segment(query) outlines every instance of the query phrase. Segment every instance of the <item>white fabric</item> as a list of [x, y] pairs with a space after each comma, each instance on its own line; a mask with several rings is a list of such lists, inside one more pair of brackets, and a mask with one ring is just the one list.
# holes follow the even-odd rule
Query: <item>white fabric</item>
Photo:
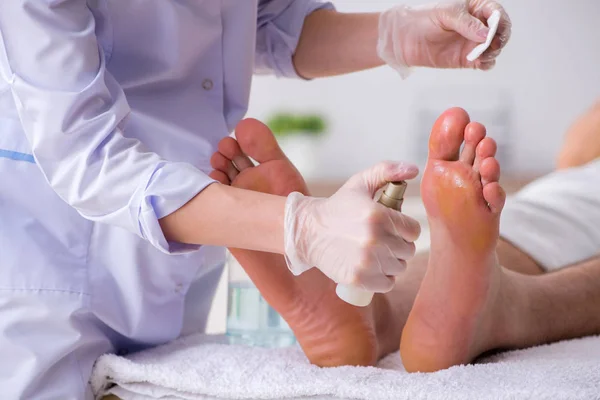
[[[556, 343], [551, 345], [504, 353], [486, 358], [474, 365], [457, 367], [431, 374], [407, 374], [397, 352], [382, 360], [377, 368], [346, 367], [323, 369], [310, 365], [299, 348], [267, 349], [215, 344], [213, 339], [202, 336], [193, 336], [169, 345], [139, 353], [126, 358], [110, 355], [100, 358], [95, 367], [92, 384], [95, 394], [99, 396], [111, 392], [123, 400], [170, 399], [262, 399], [323, 398], [346, 398], [372, 400], [433, 399], [552, 399], [597, 399], [600, 395], [600, 336]], [[105, 390], [115, 383], [119, 386]]]
[[559, 171], [537, 180], [527, 186], [514, 196], [508, 199], [501, 218], [500, 235], [504, 238], [532, 257], [545, 269], [553, 270], [565, 267], [600, 255], [600, 186], [600, 159], [581, 167]]

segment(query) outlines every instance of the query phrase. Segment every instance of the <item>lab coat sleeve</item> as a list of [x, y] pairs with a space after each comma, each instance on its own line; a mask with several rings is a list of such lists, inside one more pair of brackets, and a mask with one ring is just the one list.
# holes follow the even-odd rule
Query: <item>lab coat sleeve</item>
[[311, 13], [319, 9], [334, 9], [333, 5], [329, 2], [314, 0], [260, 0], [258, 10], [255, 68], [255, 74], [274, 74], [279, 77], [288, 77], [295, 78], [299, 77], [292, 63], [292, 57], [295, 52], [302, 30], [305, 18]]
[[176, 210], [214, 181], [201, 171], [188, 164], [167, 161], [146, 150], [140, 142], [123, 136], [130, 110], [122, 89], [106, 69], [103, 52], [99, 48], [95, 32], [95, 21], [84, 0], [8, 0], [0, 2], [0, 75], [8, 84], [12, 92], [22, 125], [36, 162], [48, 182], [57, 194], [87, 219], [122, 227], [144, 238], [163, 252], [176, 253], [196, 250], [197, 246], [168, 243], [161, 230], [158, 220]]

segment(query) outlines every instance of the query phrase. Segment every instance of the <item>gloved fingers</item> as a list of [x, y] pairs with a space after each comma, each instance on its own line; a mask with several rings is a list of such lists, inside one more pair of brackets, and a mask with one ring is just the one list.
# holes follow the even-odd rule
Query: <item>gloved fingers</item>
[[386, 221], [387, 223], [383, 224], [384, 231], [392, 235], [396, 238], [399, 238], [408, 242], [414, 242], [420, 237], [421, 229], [419, 222], [412, 218], [396, 210], [388, 208], [382, 206], [385, 214]]
[[387, 247], [381, 243], [371, 247], [355, 260], [351, 260], [346, 261], [347, 271], [344, 278], [338, 282], [344, 284], [375, 292], [383, 293], [393, 289], [395, 282], [395, 276], [403, 272], [406, 267], [406, 263], [395, 258]]
[[487, 49], [479, 58], [479, 60], [483, 63], [488, 63], [494, 60], [500, 55], [501, 51], [502, 50], [497, 50]]
[[500, 11], [502, 19], [507, 14], [502, 5], [496, 0], [462, 0], [466, 2], [466, 6], [471, 14], [479, 18], [484, 21], [487, 21], [492, 15], [496, 11]]
[[491, 45], [492, 49], [503, 49], [506, 45], [510, 39], [512, 32], [512, 24], [507, 14], [503, 11], [498, 27], [497, 32]]
[[377, 164], [370, 168], [356, 174], [349, 179], [343, 187], [353, 189], [365, 190], [372, 196], [382, 187], [389, 182], [412, 179], [418, 175], [418, 167], [412, 164], [397, 162], [386, 161]]
[[403, 259], [398, 259], [394, 261], [389, 262], [382, 266], [382, 272], [384, 272], [386, 276], [391, 277], [395, 277], [401, 274], [406, 271], [407, 266], [407, 262]]
[[378, 278], [372, 282], [370, 282], [368, 286], [364, 286], [366, 290], [378, 293], [386, 293], [391, 291], [394, 287], [396, 282], [394, 277], [383, 276], [380, 278]]
[[[380, 272], [382, 267], [379, 265], [371, 263], [372, 264], [363, 264], [359, 269], [352, 280], [349, 284], [356, 287], [369, 291], [380, 293], [385, 293], [391, 291], [395, 284], [395, 278], [392, 276], [388, 276]], [[379, 260], [374, 260], [374, 263], [379, 263]]]
[[499, 55], [501, 51], [492, 51], [489, 49], [478, 58], [472, 62], [466, 61], [465, 68], [470, 68], [484, 71], [491, 70], [496, 64], [496, 59], [498, 55]]
[[512, 24], [506, 15], [507, 20], [501, 20], [498, 27], [498, 30], [495, 37], [498, 41], [498, 45], [500, 49], [504, 48], [510, 39], [512, 34]]
[[478, 44], [486, 41], [489, 29], [480, 19], [475, 16], [470, 14], [466, 8], [461, 6], [462, 7], [453, 7], [445, 9], [439, 9], [438, 16], [439, 21], [442, 27], [447, 30], [455, 31], [465, 38]]
[[495, 38], [490, 47], [495, 50], [501, 49], [505, 46], [511, 37], [512, 29], [512, 22], [504, 7], [496, 1], [492, 0], [468, 0], [469, 4], [469, 9], [472, 10], [472, 14], [486, 22], [496, 10], [500, 12], [500, 20]]
[[497, 34], [492, 41], [488, 50], [489, 51], [490, 50], [495, 51], [500, 50], [504, 47], [505, 43], [504, 44], [502, 40]]
[[[408, 242], [400, 238], [389, 236], [380, 241], [378, 251], [384, 253], [391, 260], [408, 260], [413, 258], [417, 249], [413, 242]], [[386, 265], [391, 263], [382, 264], [385, 268], [381, 271], [387, 275], [396, 275], [393, 270], [387, 269]]]
[[494, 58], [493, 60], [485, 62], [480, 60], [478, 60], [479, 62], [477, 68], [478, 69], [483, 71], [487, 71], [492, 69], [494, 68], [496, 64], [496, 60]]

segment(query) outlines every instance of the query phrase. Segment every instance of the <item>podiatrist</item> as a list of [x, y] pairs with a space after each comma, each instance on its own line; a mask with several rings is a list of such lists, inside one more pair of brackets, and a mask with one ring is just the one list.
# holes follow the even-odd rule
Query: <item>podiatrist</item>
[[[271, 73], [281, 77], [308, 79], [348, 73], [388, 64], [406, 77], [411, 67], [490, 69], [510, 35], [510, 20], [499, 4], [490, 0], [465, 0], [414, 8], [398, 6], [382, 14], [339, 14], [331, 4], [312, 0], [127, 0], [5, 0], [0, 2], [0, 371], [2, 399], [92, 399], [88, 381], [94, 361], [101, 354], [133, 351], [161, 344], [185, 334], [203, 330], [224, 261], [224, 246], [274, 252], [287, 255], [291, 265], [315, 265], [333, 280], [380, 292], [390, 291], [399, 260], [394, 254], [405, 254], [414, 232], [402, 233], [408, 218], [372, 202], [372, 189], [390, 179], [415, 176], [414, 169], [401, 163], [380, 164], [354, 177], [335, 195], [326, 199], [301, 198], [289, 203], [287, 198], [241, 190], [218, 184], [208, 177], [210, 157], [220, 139], [230, 134], [247, 110], [252, 73]], [[466, 55], [487, 37], [485, 22], [495, 9], [502, 12], [500, 27], [490, 48], [479, 59], [469, 63]], [[394, 244], [380, 255], [372, 244], [382, 241]], [[389, 229], [378, 229], [374, 221], [385, 220]], [[368, 263], [347, 263], [347, 254]], [[387, 218], [369, 218], [375, 212]]]

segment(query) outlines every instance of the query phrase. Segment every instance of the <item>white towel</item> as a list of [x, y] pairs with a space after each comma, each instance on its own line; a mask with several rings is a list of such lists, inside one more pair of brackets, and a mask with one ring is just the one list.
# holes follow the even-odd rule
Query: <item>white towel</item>
[[346, 367], [323, 369], [310, 365], [299, 348], [269, 349], [221, 344], [224, 338], [198, 335], [184, 338], [167, 345], [124, 357], [109, 355], [102, 356], [96, 363], [92, 379], [92, 386], [96, 396], [112, 393], [124, 400], [169, 399], [253, 399], [346, 398], [371, 400], [432, 399], [600, 399], [600, 337], [591, 337], [490, 356], [473, 365], [456, 367], [430, 374], [409, 374], [404, 370], [398, 352], [381, 360], [377, 368]]

